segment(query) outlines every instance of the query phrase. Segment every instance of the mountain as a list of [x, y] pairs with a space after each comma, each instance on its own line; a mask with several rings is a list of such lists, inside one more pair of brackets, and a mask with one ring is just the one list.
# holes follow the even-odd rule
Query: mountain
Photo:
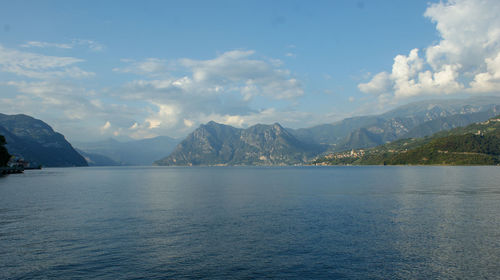
[[400, 139], [411, 137], [423, 137], [444, 130], [486, 120], [500, 113], [500, 97], [477, 97], [475, 98], [450, 100], [436, 100], [415, 102], [400, 107], [380, 115], [348, 118], [332, 124], [326, 124], [309, 128], [290, 130], [299, 140], [310, 143], [319, 144], [325, 144], [329, 146], [329, 152], [336, 152], [355, 149], [372, 147]]
[[347, 118], [332, 124], [325, 124], [314, 126], [309, 128], [289, 129], [289, 130], [295, 137], [301, 141], [310, 143], [319, 144], [334, 145], [340, 142], [350, 134], [353, 130], [383, 122], [385, 120], [375, 117], [377, 116], [363, 116], [361, 117], [357, 117]]
[[487, 120], [500, 112], [500, 106], [493, 106], [488, 110], [475, 113], [465, 114], [459, 114], [453, 115], [446, 117], [442, 117], [426, 122], [411, 129], [404, 135], [400, 137], [401, 139], [408, 138], [419, 138], [432, 135], [433, 134], [443, 130], [448, 130], [459, 127], [467, 126], [467, 125]]
[[354, 164], [363, 165], [367, 164], [372, 165], [395, 165], [410, 164], [427, 165], [431, 164], [438, 165], [496, 165], [500, 163], [500, 115], [487, 121], [436, 133], [430, 137], [418, 138], [413, 138], [400, 140], [364, 151], [362, 150], [327, 155], [316, 160], [312, 163], [321, 165]]
[[260, 124], [244, 129], [235, 128], [231, 126], [220, 124], [212, 121], [204, 125], [202, 125], [184, 139], [170, 155], [154, 163], [157, 165], [177, 165], [182, 166], [203, 165], [288, 165], [304, 163], [322, 149], [320, 145], [313, 145], [300, 141], [278, 123], [267, 125]]
[[[201, 126], [178, 145], [172, 154], [156, 162], [157, 165], [264, 165], [299, 164], [312, 157], [319, 155], [374, 147], [400, 139], [411, 137], [423, 137], [439, 131], [449, 129], [479, 121], [484, 121], [500, 112], [500, 97], [477, 97], [468, 99], [420, 101], [406, 105], [376, 116], [365, 116], [348, 118], [331, 124], [325, 124], [307, 128], [296, 129], [282, 128], [279, 124], [269, 125], [256, 125], [246, 129], [240, 129], [211, 122]], [[269, 137], [273, 135], [278, 135], [276, 131], [280, 132], [279, 137]]]
[[174, 150], [175, 146], [179, 143], [180, 140], [165, 136], [161, 136], [153, 138], [123, 142], [112, 139], [96, 142], [79, 142], [74, 144], [81, 152], [82, 150], [84, 156], [88, 158], [90, 165], [151, 165], [155, 161]]
[[84, 157], [89, 166], [120, 166], [121, 164], [117, 162], [106, 156], [98, 154], [88, 153], [78, 149], [75, 150]]
[[7, 142], [6, 147], [11, 155], [19, 156], [34, 164], [40, 164], [47, 167], [87, 166], [87, 162], [71, 145], [62, 134], [55, 132], [49, 125], [42, 121], [26, 115], [21, 114], [17, 115], [10, 115], [0, 114], [0, 135], [4, 136]]

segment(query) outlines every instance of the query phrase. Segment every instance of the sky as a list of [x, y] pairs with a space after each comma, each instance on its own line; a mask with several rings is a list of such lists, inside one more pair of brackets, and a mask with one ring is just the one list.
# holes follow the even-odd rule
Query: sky
[[423, 99], [452, 98], [500, 94], [500, 0], [482, 0], [402, 1], [398, 0], [338, 1], [117, 1], [0, 1], [0, 114], [26, 114], [45, 121], [72, 142], [96, 141], [112, 137], [118, 139], [141, 139], [163, 135], [182, 138], [202, 124], [211, 120], [238, 127], [246, 127], [259, 123], [279, 123], [286, 127], [298, 128], [334, 122], [346, 117], [382, 113], [396, 106]]

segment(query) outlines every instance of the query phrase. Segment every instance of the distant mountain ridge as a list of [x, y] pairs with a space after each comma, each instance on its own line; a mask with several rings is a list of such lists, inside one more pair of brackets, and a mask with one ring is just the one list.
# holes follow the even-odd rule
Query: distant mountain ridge
[[94, 142], [74, 142], [75, 146], [79, 149], [88, 161], [90, 165], [102, 166], [109, 165], [152, 165], [154, 161], [158, 160], [171, 152], [180, 141], [180, 140], [166, 136], [159, 136], [157, 137], [123, 142], [110, 138], [106, 140]]
[[212, 121], [201, 126], [185, 138], [170, 155], [165, 158], [155, 162], [156, 165], [178, 165], [182, 166], [201, 165], [285, 165], [300, 164], [305, 162], [322, 148], [317, 145], [312, 145], [301, 142], [279, 124], [265, 125], [260, 124], [244, 129], [235, 128], [231, 126], [216, 123]]
[[71, 145], [62, 134], [55, 132], [49, 125], [42, 121], [23, 114], [11, 115], [0, 114], [0, 135], [4, 135], [7, 143], [5, 146], [10, 154], [22, 157], [29, 162], [36, 164], [40, 164], [47, 167], [87, 166], [87, 162]]
[[430, 137], [404, 139], [363, 151], [359, 150], [348, 153], [341, 153], [331, 154], [317, 159], [312, 163], [318, 165], [405, 165], [409, 164], [418, 165], [496, 165], [500, 164], [500, 116], [496, 116], [484, 122], [475, 123], [464, 127], [460, 127], [447, 131], [442, 131], [435, 134]]
[[77, 148], [75, 148], [78, 153], [84, 157], [89, 166], [120, 166], [121, 164], [117, 162], [106, 156], [99, 154], [88, 153]]
[[436, 100], [415, 102], [400, 107], [380, 115], [348, 118], [332, 124], [325, 124], [309, 128], [295, 129], [289, 131], [300, 140], [311, 143], [328, 145], [328, 151], [332, 152], [371, 147], [408, 137], [421, 137], [435, 133], [439, 131], [469, 124], [480, 121], [484, 121], [500, 113], [500, 97], [478, 97], [476, 98], [449, 100]]

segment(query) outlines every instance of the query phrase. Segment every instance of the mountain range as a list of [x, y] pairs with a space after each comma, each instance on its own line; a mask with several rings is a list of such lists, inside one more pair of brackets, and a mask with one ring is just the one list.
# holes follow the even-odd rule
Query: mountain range
[[231, 126], [220, 124], [212, 121], [204, 125], [202, 125], [183, 140], [169, 156], [155, 162], [156, 165], [266, 165], [290, 165], [303, 163], [319, 152], [321, 149], [320, 145], [309, 144], [301, 142], [296, 138], [286, 129], [277, 123], [270, 125], [264, 125], [260, 124], [244, 129], [235, 128]]
[[430, 137], [414, 138], [407, 138], [366, 150], [353, 150], [349, 152], [343, 152], [331, 154], [321, 157], [312, 162], [312, 164], [319, 165], [405, 165], [409, 164], [426, 165], [498, 165], [500, 162], [500, 116], [496, 116], [484, 122], [475, 123], [470, 125], [436, 133]]
[[327, 151], [332, 152], [377, 146], [389, 142], [399, 139], [411, 137], [422, 137], [430, 135], [439, 131], [486, 120], [500, 113], [500, 97], [477, 97], [468, 99], [446, 100], [435, 100], [416, 102], [405, 105], [380, 115], [355, 117], [345, 119], [335, 123], [316, 126], [309, 128], [290, 130], [298, 139], [304, 142], [327, 145]]
[[7, 143], [5, 146], [10, 154], [16, 156], [21, 157], [35, 165], [40, 165], [48, 167], [87, 166], [87, 162], [72, 146], [65, 138], [62, 134], [55, 132], [49, 125], [42, 121], [23, 114], [11, 115], [0, 114], [0, 135], [4, 136]]
[[191, 165], [282, 165], [305, 164], [311, 159], [319, 155], [348, 150], [373, 147], [400, 139], [411, 137], [424, 137], [439, 131], [446, 130], [485, 120], [496, 115], [500, 112], [500, 98], [494, 97], [479, 97], [470, 99], [422, 101], [402, 106], [380, 115], [348, 118], [331, 124], [325, 124], [307, 128], [296, 129], [284, 128], [278, 123], [271, 125], [255, 125], [246, 129], [242, 129], [212, 122], [202, 125], [184, 139], [169, 156], [155, 162], [156, 165], [178, 165], [182, 166]]
[[163, 136], [147, 139], [122, 142], [112, 139], [89, 143], [75, 142], [76, 149], [46, 123], [25, 115], [8, 115], [0, 114], [0, 135], [5, 136], [7, 143], [6, 147], [11, 154], [21, 156], [34, 163], [46, 166], [125, 165], [179, 165], [183, 166], [196, 165], [285, 165], [306, 164], [319, 156], [357, 149], [365, 149], [378, 146], [401, 139], [426, 137], [440, 131], [447, 130], [477, 122], [482, 122], [500, 113], [500, 97], [477, 97], [468, 99], [422, 101], [409, 104], [379, 115], [352, 117], [336, 122], [298, 129], [284, 128], [278, 123], [268, 125], [259, 124], [243, 129], [213, 122], [201, 125], [183, 140]]

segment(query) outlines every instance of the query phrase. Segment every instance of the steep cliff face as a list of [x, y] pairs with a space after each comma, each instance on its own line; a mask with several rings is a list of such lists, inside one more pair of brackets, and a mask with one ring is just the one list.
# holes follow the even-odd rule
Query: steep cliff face
[[82, 166], [87, 166], [87, 162], [71, 145], [62, 134], [56, 132], [47, 124], [42, 121], [23, 114], [17, 115], [10, 115], [0, 114], [0, 134], [5, 136], [7, 142], [6, 147], [10, 154], [22, 157], [26, 160], [35, 164], [40, 164], [44, 166], [51, 167]]
[[170, 156], [156, 162], [157, 165], [266, 165], [298, 164], [304, 162], [321, 148], [320, 146], [306, 144], [298, 140], [279, 124], [267, 125], [258, 124], [247, 129], [240, 129], [225, 125], [213, 122], [209, 122], [207, 125], [202, 125], [182, 141], [172, 153]]

